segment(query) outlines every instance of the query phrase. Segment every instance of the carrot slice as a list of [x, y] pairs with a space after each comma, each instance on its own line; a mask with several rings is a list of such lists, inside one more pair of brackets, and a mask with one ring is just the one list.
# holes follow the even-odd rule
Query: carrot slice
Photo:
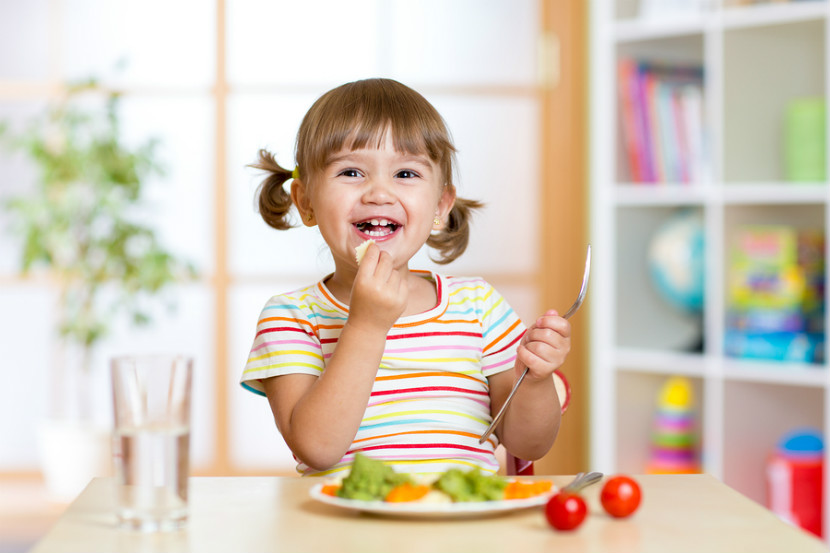
[[336, 496], [337, 492], [341, 485], [335, 484], [329, 484], [327, 485], [323, 485], [321, 489], [321, 493], [327, 495]]
[[544, 494], [548, 492], [552, 489], [552, 482], [545, 480], [523, 481], [519, 480], [515, 480], [508, 483], [504, 491], [504, 499], [508, 500], [513, 499], [524, 499]]
[[422, 498], [430, 491], [430, 487], [426, 485], [414, 485], [410, 483], [405, 483], [392, 488], [385, 498], [385, 502], [404, 502], [415, 501]]

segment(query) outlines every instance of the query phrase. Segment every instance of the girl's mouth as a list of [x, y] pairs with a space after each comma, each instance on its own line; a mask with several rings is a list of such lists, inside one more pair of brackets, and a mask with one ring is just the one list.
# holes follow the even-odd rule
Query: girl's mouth
[[374, 238], [381, 238], [393, 234], [401, 225], [387, 219], [381, 218], [375, 218], [356, 223], [355, 222], [355, 227], [364, 235]]

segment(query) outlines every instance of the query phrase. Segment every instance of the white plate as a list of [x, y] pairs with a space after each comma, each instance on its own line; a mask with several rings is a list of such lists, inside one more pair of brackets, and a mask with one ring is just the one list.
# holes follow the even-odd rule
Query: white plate
[[346, 509], [371, 513], [384, 516], [428, 518], [456, 518], [490, 516], [529, 508], [544, 505], [551, 496], [556, 491], [555, 487], [548, 493], [530, 498], [494, 501], [446, 503], [421, 503], [415, 502], [389, 503], [377, 500], [373, 501], [354, 500], [331, 496], [321, 492], [324, 484], [318, 484], [310, 489], [310, 497], [317, 501]]

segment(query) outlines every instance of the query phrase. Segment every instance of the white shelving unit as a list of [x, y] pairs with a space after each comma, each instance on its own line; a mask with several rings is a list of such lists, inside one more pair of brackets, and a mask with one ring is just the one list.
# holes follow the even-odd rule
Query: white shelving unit
[[[592, 468], [608, 472], [644, 473], [648, 459], [655, 396], [670, 375], [683, 375], [692, 380], [698, 411], [702, 468], [759, 503], [766, 503], [765, 464], [780, 437], [795, 427], [810, 426], [820, 428], [830, 446], [830, 380], [827, 365], [746, 361], [724, 355], [726, 275], [730, 241], [738, 227], [748, 223], [789, 225], [828, 230], [828, 182], [788, 183], [783, 172], [781, 127], [787, 102], [803, 96], [829, 97], [828, 77], [830, 4], [822, 0], [740, 6], [729, 0], [711, 0], [698, 14], [670, 19], [641, 19], [638, 0], [593, 0], [591, 7], [591, 208], [595, 269], [592, 278]], [[704, 172], [696, 182], [648, 184], [631, 183], [622, 144], [618, 106], [617, 62], [622, 56], [663, 63], [693, 63], [704, 67], [704, 119], [707, 153]], [[647, 245], [655, 229], [680, 206], [701, 212], [704, 221], [706, 286], [702, 320], [695, 321], [664, 304], [655, 291], [647, 273]], [[702, 352], [686, 352], [683, 347], [698, 330], [705, 340]], [[825, 504], [830, 496], [830, 479], [825, 478]], [[830, 509], [825, 508], [825, 529], [830, 530]]]

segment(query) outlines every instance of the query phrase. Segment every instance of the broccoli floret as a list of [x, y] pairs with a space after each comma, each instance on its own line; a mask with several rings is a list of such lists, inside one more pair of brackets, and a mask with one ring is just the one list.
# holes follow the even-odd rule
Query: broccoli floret
[[451, 469], [442, 475], [432, 486], [447, 494], [456, 502], [465, 502], [499, 500], [503, 498], [506, 481], [497, 475], [484, 475], [477, 468], [466, 472], [456, 469]]
[[355, 456], [349, 475], [343, 481], [337, 492], [338, 496], [343, 498], [370, 501], [375, 500], [383, 500], [393, 487], [411, 481], [409, 475], [395, 472], [392, 468], [381, 461], [370, 458], [358, 452]]

